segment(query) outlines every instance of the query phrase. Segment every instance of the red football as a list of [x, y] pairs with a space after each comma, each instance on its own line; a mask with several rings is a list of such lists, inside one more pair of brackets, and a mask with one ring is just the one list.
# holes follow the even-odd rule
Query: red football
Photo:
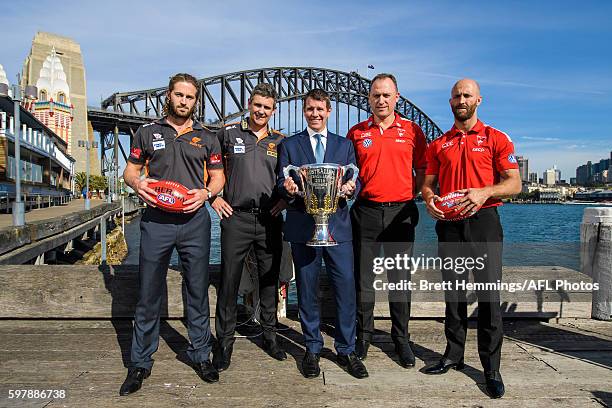
[[466, 194], [455, 191], [447, 194], [441, 197], [441, 201], [436, 202], [435, 206], [443, 212], [444, 212], [444, 221], [457, 221], [462, 220], [470, 216], [469, 212], [463, 215], [460, 215], [461, 210], [457, 208], [460, 201]]
[[185, 207], [184, 201], [194, 196], [192, 194], [188, 194], [189, 189], [177, 182], [168, 180], [159, 180], [156, 182], [147, 184], [156, 192], [155, 201], [155, 205], [162, 210], [170, 212], [182, 212]]

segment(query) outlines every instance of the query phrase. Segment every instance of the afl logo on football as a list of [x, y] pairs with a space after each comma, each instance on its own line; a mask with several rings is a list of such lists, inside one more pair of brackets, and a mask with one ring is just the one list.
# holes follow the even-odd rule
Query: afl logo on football
[[364, 139], [363, 142], [363, 147], [365, 148], [369, 148], [372, 144], [372, 139], [367, 138], [369, 139]]
[[157, 198], [160, 202], [172, 205], [175, 204], [175, 198], [171, 195], [165, 193], [161, 193], [159, 194], [158, 194]]

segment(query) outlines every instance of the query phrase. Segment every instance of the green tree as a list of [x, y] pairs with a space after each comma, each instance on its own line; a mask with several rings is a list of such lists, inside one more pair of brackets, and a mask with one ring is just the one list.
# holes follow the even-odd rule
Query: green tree
[[75, 183], [75, 187], [78, 193], [80, 194], [86, 186], [86, 173], [84, 172], [79, 172], [75, 174], [75, 179], [74, 177]]
[[[93, 191], [103, 191], [106, 189], [108, 185], [106, 177], [99, 175], [90, 175], [90, 190]], [[98, 192], [98, 196], [100, 195]]]

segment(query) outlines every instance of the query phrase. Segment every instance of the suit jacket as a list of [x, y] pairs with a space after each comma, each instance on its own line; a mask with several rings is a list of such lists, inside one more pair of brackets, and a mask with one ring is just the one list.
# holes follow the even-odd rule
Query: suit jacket
[[[296, 135], [286, 138], [278, 145], [278, 156], [277, 183], [278, 191], [290, 205], [287, 211], [286, 218], [283, 229], [285, 241], [297, 243], [305, 243], [312, 238], [314, 231], [314, 220], [312, 216], [306, 213], [304, 199], [298, 196], [290, 197], [283, 185], [285, 179], [282, 168], [290, 164], [297, 166], [316, 163], [316, 161], [308, 133], [305, 129]], [[354, 149], [352, 142], [345, 138], [328, 131], [325, 151], [324, 162], [345, 165], [351, 163], [356, 165], [356, 161]], [[346, 199], [340, 198], [337, 211], [329, 217], [329, 229], [332, 236], [337, 242], [352, 241], [352, 231], [348, 205]], [[357, 197], [360, 187], [359, 178], [356, 182], [356, 189], [353, 196]], [[295, 182], [300, 186], [301, 184], [297, 176], [292, 174]], [[349, 180], [350, 171], [343, 181]]]

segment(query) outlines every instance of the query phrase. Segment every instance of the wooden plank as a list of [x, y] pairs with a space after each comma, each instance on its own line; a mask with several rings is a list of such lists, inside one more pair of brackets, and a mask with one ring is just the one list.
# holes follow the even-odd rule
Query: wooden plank
[[[137, 299], [137, 266], [131, 265], [104, 267], [81, 265], [43, 265], [34, 267], [26, 265], [0, 265], [0, 318], [132, 318]], [[501, 291], [502, 307], [505, 317], [524, 318], [565, 318], [572, 317], [585, 318], [590, 316], [591, 304], [591, 293], [582, 290], [564, 292], [545, 290], [539, 293], [533, 291], [523, 292]], [[553, 267], [509, 268], [504, 270], [504, 282], [518, 282], [536, 277], [543, 279], [559, 279], [571, 282], [590, 282], [590, 278], [570, 269]], [[178, 268], [170, 268], [167, 280], [167, 294], [162, 309], [162, 317], [181, 318], [183, 314], [182, 280]], [[415, 293], [412, 305], [412, 317], [444, 318], [443, 292], [420, 291]], [[334, 297], [324, 273], [320, 285], [320, 302], [323, 319], [331, 319], [335, 317]], [[211, 265], [210, 270], [211, 285], [209, 291], [211, 317], [215, 314], [216, 294], [215, 288], [219, 279], [219, 265]], [[375, 317], [389, 317], [388, 301], [382, 300], [375, 303]], [[433, 271], [423, 271], [416, 274], [414, 279], [434, 279]], [[472, 301], [468, 309], [472, 317], [477, 317], [477, 302]], [[297, 316], [294, 304], [289, 310], [289, 315]], [[426, 300], [435, 296], [439, 297], [439, 301]]]
[[53, 236], [74, 228], [82, 224], [98, 217], [108, 212], [115, 212], [120, 211], [120, 205], [116, 203], [104, 203], [87, 210], [76, 209], [71, 207], [64, 209], [65, 214], [47, 219], [41, 219], [29, 222], [25, 226], [17, 227], [8, 226], [0, 229], [0, 254], [4, 254], [15, 249], [27, 244]]
[[[389, 335], [390, 321], [377, 321], [378, 332], [366, 363], [371, 377], [363, 380], [353, 379], [336, 364], [334, 352], [326, 351], [321, 360], [322, 376], [313, 380], [304, 379], [297, 370], [304, 352], [298, 321], [282, 319], [281, 324], [292, 329], [281, 332], [292, 355], [287, 361], [277, 362], [260, 350], [260, 338], [236, 340], [232, 367], [222, 374], [219, 384], [204, 384], [193, 370], [177, 358], [176, 349], [185, 350], [187, 330], [180, 321], [168, 321], [165, 327], [152, 374], [138, 393], [126, 398], [116, 395], [125, 375], [121, 348], [129, 345], [130, 323], [125, 321], [88, 321], [0, 320], [0, 406], [78, 406], [101, 407], [142, 406], [275, 406], [390, 407], [421, 406], [491, 406], [500, 407], [595, 406], [608, 402], [612, 388], [609, 381], [610, 351], [580, 351], [581, 360], [572, 352], [558, 352], [570, 344], [581, 344], [583, 350], [595, 350], [611, 342], [606, 335], [612, 327], [610, 322], [587, 323], [588, 330], [581, 330], [582, 320], [576, 320], [574, 325], [538, 322], [506, 322], [504, 329], [507, 335], [502, 354], [502, 373], [508, 391], [503, 400], [492, 401], [484, 394], [482, 371], [476, 349], [476, 329], [470, 324], [465, 358], [468, 368], [462, 372], [452, 371], [443, 376], [425, 376], [419, 370], [438, 357], [444, 346], [443, 325], [440, 321], [418, 320], [411, 322], [412, 339], [418, 359], [416, 369], [403, 369], [397, 365]], [[68, 396], [65, 400], [7, 401], [8, 389], [66, 388]], [[325, 334], [326, 348], [333, 348], [332, 338]], [[541, 350], [542, 343], [556, 351]], [[601, 367], [593, 365], [594, 361], [603, 362]]]

